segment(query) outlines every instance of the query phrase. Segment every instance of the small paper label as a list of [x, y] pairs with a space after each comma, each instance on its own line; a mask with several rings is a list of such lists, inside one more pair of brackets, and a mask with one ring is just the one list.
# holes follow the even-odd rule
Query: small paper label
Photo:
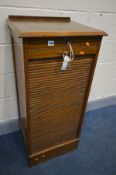
[[66, 70], [67, 67], [69, 62], [70, 62], [70, 60], [69, 56], [65, 56], [64, 59], [61, 69], [62, 70]]
[[48, 46], [54, 46], [54, 40], [48, 40]]

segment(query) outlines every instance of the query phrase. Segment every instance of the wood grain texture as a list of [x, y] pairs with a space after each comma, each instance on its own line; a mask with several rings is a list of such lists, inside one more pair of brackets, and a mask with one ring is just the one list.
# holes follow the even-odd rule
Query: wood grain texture
[[[44, 39], [40, 40], [41, 39], [35, 39], [35, 41], [31, 40], [29, 41], [27, 55], [28, 53], [28, 58], [31, 59], [45, 58], [60, 57], [62, 58], [63, 57], [63, 53], [66, 51], [70, 52], [68, 44], [69, 42], [73, 48], [74, 53], [75, 57], [81, 55], [96, 54], [98, 45], [98, 39], [97, 42], [95, 38], [87, 37], [85, 37], [83, 41], [82, 37], [81, 39], [78, 37], [73, 37], [59, 38], [55, 38], [51, 37], [51, 38]], [[54, 46], [48, 46], [48, 42], [51, 40], [54, 41]]]
[[[73, 149], [78, 145], [83, 121], [88, 98], [93, 77], [101, 42], [102, 36], [106, 34], [106, 33], [72, 22], [70, 18], [34, 17], [30, 17], [10, 16], [8, 22], [12, 37], [13, 37], [13, 50], [15, 54], [14, 58], [16, 61], [15, 66], [17, 78], [17, 89], [19, 104], [19, 112], [22, 107], [25, 107], [26, 121], [25, 119], [26, 129], [25, 135], [28, 153], [27, 152], [29, 163], [30, 165], [47, 160], [55, 156], [60, 155]], [[66, 71], [61, 71], [61, 67], [63, 60], [62, 55], [64, 51], [69, 51], [68, 42], [70, 42], [73, 48], [75, 57], [69, 64]], [[48, 47], [48, 40], [54, 40], [54, 46]], [[19, 37], [23, 37], [23, 39], [19, 41]]]
[[70, 17], [56, 17], [50, 16], [52, 17], [48, 16], [50, 17], [44, 16], [20, 16], [10, 15], [9, 18], [9, 20], [14, 21], [39, 21], [37, 22], [42, 21], [46, 21], [44, 22], [49, 21], [55, 21], [66, 22], [70, 22]]
[[[25, 16], [21, 18], [21, 20], [18, 19], [20, 18], [18, 15], [17, 19], [15, 15], [14, 19], [16, 19], [17, 20], [13, 20], [13, 17], [14, 16], [10, 17], [9, 18], [8, 23], [14, 34], [15, 33], [16, 33], [18, 37], [47, 37], [52, 36], [50, 37], [57, 36], [95, 36], [95, 35], [99, 36], [108, 35], [104, 32], [90, 27], [72, 21], [71, 22], [67, 16], [67, 18], [65, 17], [64, 19], [59, 17], [59, 19], [57, 16], [55, 21], [55, 17], [46, 18], [42, 17], [38, 18], [38, 21], [36, 16], [35, 18], [30, 17], [30, 21], [28, 16], [27, 19], [27, 21]], [[40, 19], [42, 20], [39, 20]]]
[[70, 141], [69, 141], [53, 147], [49, 149], [43, 150], [45, 151], [37, 152], [36, 154], [32, 154], [31, 157], [30, 155], [28, 161], [30, 166], [32, 166], [34, 164], [40, 163], [55, 157], [58, 156], [59, 156], [66, 153], [71, 151], [75, 149], [76, 148], [77, 148], [79, 141], [79, 139], [74, 139]]
[[91, 74], [94, 58], [86, 57], [88, 58], [83, 57], [80, 59], [76, 59], [71, 63], [66, 71], [62, 72], [60, 69], [62, 64], [62, 60], [50, 61], [45, 61], [39, 62], [29, 61], [28, 70], [29, 89], [30, 99], [30, 111], [31, 133], [31, 142], [32, 154], [42, 150], [62, 143], [77, 138], [77, 132], [78, 128], [81, 118], [82, 108], [87, 87], [89, 76]]
[[20, 43], [20, 44], [16, 42], [13, 38], [11, 38], [12, 40], [13, 57], [14, 61], [15, 73], [16, 81], [17, 95], [18, 99], [19, 117], [19, 124], [24, 133], [25, 136], [26, 126], [26, 111], [25, 100], [26, 102], [25, 93], [25, 84], [24, 67], [24, 61], [23, 56], [22, 43]]

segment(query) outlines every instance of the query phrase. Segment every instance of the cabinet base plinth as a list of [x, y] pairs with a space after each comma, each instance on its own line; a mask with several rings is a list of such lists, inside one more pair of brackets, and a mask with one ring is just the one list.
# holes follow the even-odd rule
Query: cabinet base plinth
[[66, 143], [61, 144], [57, 146], [55, 146], [51, 148], [38, 152], [29, 156], [28, 158], [29, 166], [31, 166], [37, 163], [41, 163], [57, 156], [59, 156], [69, 152], [75, 149], [76, 148], [77, 148], [79, 141], [79, 139], [76, 139], [72, 140]]

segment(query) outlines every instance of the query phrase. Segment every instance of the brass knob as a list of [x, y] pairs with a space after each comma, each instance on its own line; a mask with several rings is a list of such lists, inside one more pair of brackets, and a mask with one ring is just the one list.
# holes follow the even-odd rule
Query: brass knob
[[35, 161], [38, 161], [40, 159], [37, 157], [36, 156]]
[[86, 53], [84, 51], [80, 51], [80, 55], [84, 55]]
[[90, 43], [88, 42], [84, 43], [87, 45], [85, 46], [90, 46]]
[[45, 155], [43, 153], [42, 158], [45, 158]]

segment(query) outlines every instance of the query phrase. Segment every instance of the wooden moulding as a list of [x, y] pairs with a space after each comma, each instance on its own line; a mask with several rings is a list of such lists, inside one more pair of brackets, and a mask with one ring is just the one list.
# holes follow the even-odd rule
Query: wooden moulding
[[75, 147], [76, 149], [79, 143], [79, 139], [75, 139], [70, 141], [69, 142], [61, 144], [57, 146], [52, 147], [48, 149], [47, 149], [35, 154], [33, 154], [30, 156], [28, 158], [29, 165], [31, 166], [39, 162], [40, 163], [41, 163], [45, 161], [55, 157], [58, 156], [62, 155], [71, 151], [75, 149]]
[[95, 29], [75, 22], [71, 20], [70, 21], [70, 17], [48, 17], [38, 16], [40, 17], [34, 16], [35, 17], [31, 16], [9, 16], [8, 22], [7, 22], [12, 31], [13, 35], [15, 35], [18, 37], [24, 38], [41, 37], [52, 37], [61, 36], [59, 37], [68, 36], [100, 36], [107, 35], [106, 33], [100, 30]]
[[70, 17], [56, 17], [48, 16], [50, 17], [42, 16], [18, 16], [10, 15], [9, 18], [10, 21], [53, 21], [57, 22], [55, 21], [59, 22], [57, 21], [64, 22], [70, 22]]

